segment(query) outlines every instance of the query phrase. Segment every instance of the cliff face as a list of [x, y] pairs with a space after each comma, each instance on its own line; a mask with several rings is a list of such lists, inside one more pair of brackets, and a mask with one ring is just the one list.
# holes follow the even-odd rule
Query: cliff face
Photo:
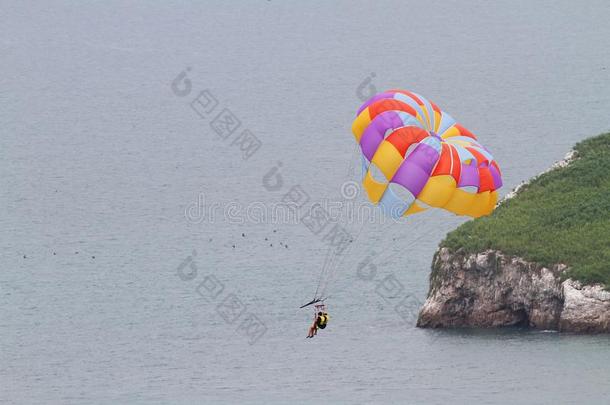
[[610, 293], [598, 285], [584, 286], [569, 279], [562, 282], [561, 275], [567, 267], [560, 264], [547, 268], [491, 250], [476, 254], [466, 254], [460, 251], [454, 252], [442, 247], [435, 256], [428, 297], [421, 310], [417, 325], [421, 327], [470, 327], [527, 326], [539, 329], [581, 332], [610, 332]]

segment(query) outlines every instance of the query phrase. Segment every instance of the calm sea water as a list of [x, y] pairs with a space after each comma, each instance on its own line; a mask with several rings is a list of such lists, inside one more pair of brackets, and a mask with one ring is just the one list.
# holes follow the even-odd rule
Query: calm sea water
[[[607, 1], [573, 2], [320, 2], [304, 4], [274, 1], [187, 3], [107, 2], [103, 4], [3, 2], [0, 13], [0, 230], [0, 403], [138, 403], [245, 402], [446, 403], [606, 403], [610, 397], [610, 339], [606, 336], [581, 336], [519, 330], [479, 331], [433, 331], [414, 328], [417, 307], [426, 296], [431, 258], [441, 238], [463, 220], [440, 212], [425, 213], [400, 223], [342, 223], [354, 240], [344, 258], [333, 263], [334, 282], [329, 287], [330, 326], [311, 341], [304, 338], [313, 313], [297, 308], [313, 296], [329, 242], [300, 223], [279, 223], [261, 217], [261, 207], [273, 207], [295, 185], [313, 201], [342, 201], [341, 184], [356, 179], [351, 120], [362, 99], [374, 91], [397, 87], [414, 90], [430, 98], [478, 135], [504, 168], [505, 192], [560, 159], [576, 141], [610, 129], [610, 6]], [[237, 138], [247, 128], [263, 145], [244, 161], [245, 137]], [[240, 127], [224, 140], [228, 115]], [[362, 260], [372, 260], [377, 272], [363, 274]], [[198, 207], [217, 207], [213, 218]], [[182, 71], [188, 81], [170, 85]]]

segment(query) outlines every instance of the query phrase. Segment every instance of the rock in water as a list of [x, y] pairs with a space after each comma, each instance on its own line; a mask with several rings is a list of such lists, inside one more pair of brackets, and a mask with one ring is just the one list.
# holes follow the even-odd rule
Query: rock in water
[[489, 250], [481, 253], [467, 254], [460, 251], [454, 252], [442, 247], [434, 257], [428, 297], [421, 310], [417, 324], [420, 327], [474, 327], [525, 326], [539, 329], [581, 332], [610, 332], [610, 293], [599, 286], [583, 286], [570, 279], [562, 282], [561, 276], [567, 269], [566, 265], [559, 264], [549, 268], [530, 263], [520, 258], [507, 256], [497, 251]]
[[583, 286], [579, 281], [567, 280], [563, 283], [564, 301], [563, 310], [561, 315], [559, 329], [566, 331], [593, 332], [610, 332], [610, 292], [605, 290], [599, 285], [592, 286], [588, 285]]

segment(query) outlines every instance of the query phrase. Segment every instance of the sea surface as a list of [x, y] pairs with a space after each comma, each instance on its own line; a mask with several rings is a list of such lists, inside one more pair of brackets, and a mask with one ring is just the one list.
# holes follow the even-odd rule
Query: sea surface
[[[513, 329], [489, 331], [422, 330], [414, 327], [419, 307], [426, 297], [432, 256], [444, 235], [465, 220], [434, 210], [395, 223], [374, 215], [353, 183], [359, 177], [358, 158], [350, 125], [361, 102], [378, 90], [404, 88], [428, 97], [476, 134], [503, 168], [504, 193], [560, 160], [577, 141], [610, 129], [610, 3], [606, 1], [287, 2], [273, 1], [62, 2], [2, 1], [0, 12], [0, 403], [8, 403], [458, 403], [608, 403], [610, 396], [610, 338]], [[318, 285], [327, 297], [330, 325], [314, 339], [304, 339], [314, 313], [298, 307], [312, 299]], [[315, 202], [330, 218], [308, 216]], [[341, 255], [327, 254], [340, 248], [345, 234], [351, 240]], [[282, 201], [298, 200], [287, 213]]]

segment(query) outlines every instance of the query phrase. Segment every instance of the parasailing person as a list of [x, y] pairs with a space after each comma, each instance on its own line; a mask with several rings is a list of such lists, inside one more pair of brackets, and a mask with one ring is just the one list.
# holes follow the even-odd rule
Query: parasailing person
[[313, 324], [310, 326], [307, 338], [312, 338], [317, 335], [318, 329], [325, 329], [330, 318], [328, 313], [326, 310], [325, 304], [321, 303], [315, 304], [315, 312]]

